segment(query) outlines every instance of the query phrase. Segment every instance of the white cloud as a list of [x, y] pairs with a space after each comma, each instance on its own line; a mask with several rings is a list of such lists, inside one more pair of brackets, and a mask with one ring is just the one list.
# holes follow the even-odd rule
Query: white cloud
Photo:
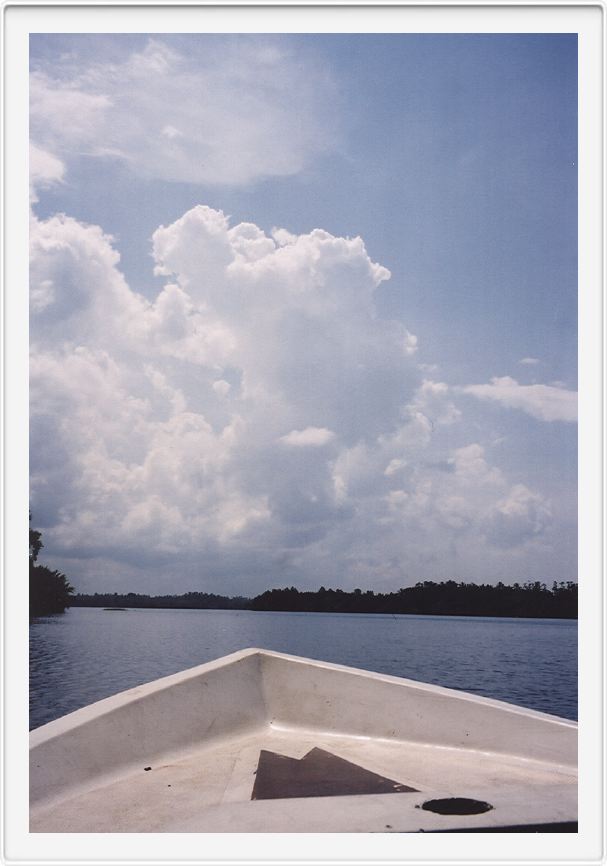
[[452, 424], [461, 418], [461, 412], [454, 404], [450, 398], [450, 390], [447, 384], [426, 379], [418, 389], [415, 396], [413, 407], [416, 411], [422, 412], [432, 424]]
[[530, 491], [525, 485], [517, 484], [509, 491], [508, 495], [494, 506], [489, 513], [486, 523], [487, 536], [492, 543], [499, 547], [509, 548], [514, 546], [523, 544], [532, 539], [541, 535], [549, 525], [551, 520], [551, 510], [549, 504], [539, 495]]
[[38, 190], [50, 187], [63, 181], [65, 173], [65, 167], [61, 160], [41, 148], [37, 147], [32, 143], [30, 143], [29, 150], [29, 168], [30, 190], [30, 199], [32, 203], [38, 201], [37, 192]]
[[454, 544], [472, 544], [478, 550], [480, 537], [484, 537], [492, 547], [512, 550], [540, 537], [551, 525], [551, 510], [546, 498], [520, 484], [510, 486], [501, 471], [487, 462], [484, 449], [478, 442], [454, 450], [447, 462], [434, 466], [417, 466], [406, 487], [391, 490], [385, 498], [390, 512], [407, 523], [414, 523], [416, 532], [430, 544], [433, 536], [435, 545], [444, 542], [445, 533], [456, 533], [450, 537]]
[[519, 363], [522, 365], [536, 365], [540, 364], [540, 360], [536, 358], [532, 357], [525, 357], [521, 359], [520, 359]]
[[215, 392], [221, 396], [224, 397], [228, 395], [231, 389], [230, 383], [223, 379], [214, 381], [212, 387]]
[[405, 337], [405, 353], [408, 355], [412, 355], [416, 353], [418, 348], [418, 337], [412, 334], [407, 331]]
[[232, 226], [222, 213], [200, 206], [154, 234], [156, 266], [169, 279], [152, 302], [132, 292], [122, 276], [113, 239], [97, 228], [64, 216], [32, 221], [31, 243], [32, 339], [31, 388], [32, 414], [32, 505], [53, 528], [54, 543], [92, 557], [102, 547], [129, 561], [142, 547], [182, 559], [185, 551], [222, 560], [254, 548], [261, 563], [312, 543], [326, 534], [342, 512], [323, 444], [356, 441], [398, 424], [404, 399], [413, 395], [418, 373], [402, 351], [406, 330], [396, 322], [382, 322], [374, 316], [373, 289], [390, 274], [370, 260], [361, 240], [338, 238], [317, 229], [282, 246], [251, 223]]
[[361, 238], [339, 238], [319, 229], [297, 236], [277, 229], [269, 236], [251, 222], [232, 226], [223, 213], [199, 206], [153, 234], [155, 266], [167, 283], [150, 301], [132, 291], [120, 273], [115, 241], [98, 228], [61, 216], [31, 222], [31, 290], [32, 510], [48, 541], [78, 565], [79, 589], [100, 588], [95, 572], [139, 574], [137, 589], [184, 591], [200, 585], [230, 593], [255, 593], [274, 581], [318, 585], [319, 573], [342, 585], [399, 580], [408, 565], [419, 576], [438, 576], [436, 562], [466, 561], [473, 577], [479, 562], [492, 563], [502, 579], [516, 550], [536, 550], [551, 527], [550, 506], [540, 493], [510, 483], [501, 470], [490, 464], [481, 443], [456, 444], [462, 435], [451, 385], [423, 379], [413, 357], [402, 350], [411, 337], [403, 324], [376, 316], [373, 291], [390, 273], [370, 259]]
[[492, 377], [490, 384], [469, 385], [458, 390], [481, 399], [487, 399], [496, 401], [507, 407], [521, 410], [539, 420], [573, 422], [577, 421], [577, 392], [554, 386], [541, 384], [527, 385], [520, 385], [513, 377]]
[[335, 434], [326, 428], [308, 427], [302, 430], [294, 430], [283, 436], [278, 440], [288, 446], [299, 448], [306, 447], [322, 447], [335, 439]]
[[407, 465], [407, 461], [403, 459], [399, 458], [393, 458], [388, 465], [384, 471], [384, 475], [389, 476], [393, 475], [398, 472], [404, 469]]
[[169, 124], [164, 127], [161, 132], [162, 134], [170, 139], [181, 137], [184, 135], [182, 131]]
[[123, 161], [136, 173], [163, 180], [211, 184], [245, 184], [265, 177], [294, 175], [307, 166], [313, 157], [334, 147], [336, 140], [336, 86], [310, 59], [261, 39], [210, 37], [192, 57], [159, 38], [150, 39], [145, 48], [120, 60], [100, 62], [85, 56], [76, 61], [73, 55], [51, 67], [41, 66], [32, 73], [30, 86], [31, 136], [38, 146], [67, 160], [80, 154]]
[[120, 334], [124, 340], [135, 338], [135, 332], [140, 329], [146, 307], [142, 298], [131, 291], [118, 269], [119, 256], [112, 245], [112, 238], [104, 234], [98, 226], [86, 225], [62, 214], [43, 221], [32, 219], [30, 226], [30, 275], [32, 311], [36, 313], [32, 320], [32, 340], [53, 345], [69, 340], [78, 343], [91, 340], [97, 343], [111, 332], [116, 340]]

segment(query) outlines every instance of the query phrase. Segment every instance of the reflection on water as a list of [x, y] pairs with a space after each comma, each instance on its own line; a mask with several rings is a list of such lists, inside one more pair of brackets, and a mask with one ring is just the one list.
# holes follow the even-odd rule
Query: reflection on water
[[192, 610], [130, 610], [118, 613], [98, 609], [73, 608], [65, 614], [35, 619], [30, 625], [30, 725], [31, 729], [90, 703], [136, 685], [188, 668], [246, 647], [258, 647], [290, 653], [461, 689], [569, 718], [577, 718], [577, 622], [566, 620], [535, 620], [484, 618]]

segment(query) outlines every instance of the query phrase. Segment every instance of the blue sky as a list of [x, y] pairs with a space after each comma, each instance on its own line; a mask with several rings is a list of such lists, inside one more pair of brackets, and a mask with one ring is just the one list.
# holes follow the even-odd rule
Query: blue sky
[[32, 511], [44, 535], [46, 560], [65, 569], [80, 590], [255, 592], [271, 586], [397, 588], [419, 580], [576, 580], [577, 41], [575, 35], [65, 36], [31, 37], [32, 237]]

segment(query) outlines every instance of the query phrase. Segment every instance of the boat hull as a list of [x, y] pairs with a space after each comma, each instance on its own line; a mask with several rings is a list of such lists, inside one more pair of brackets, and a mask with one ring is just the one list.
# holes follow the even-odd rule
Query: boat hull
[[515, 827], [572, 827], [577, 819], [577, 724], [568, 720], [441, 687], [252, 648], [116, 695], [43, 726], [30, 734], [30, 831], [35, 832], [393, 832], [490, 831]]

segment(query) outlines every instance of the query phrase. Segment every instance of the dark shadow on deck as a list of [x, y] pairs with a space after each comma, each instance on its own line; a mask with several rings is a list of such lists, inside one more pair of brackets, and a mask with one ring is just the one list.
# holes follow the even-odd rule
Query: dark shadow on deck
[[301, 759], [293, 758], [265, 750], [261, 750], [251, 800], [369, 794], [415, 792], [414, 788], [379, 775], [319, 748], [314, 748]]

